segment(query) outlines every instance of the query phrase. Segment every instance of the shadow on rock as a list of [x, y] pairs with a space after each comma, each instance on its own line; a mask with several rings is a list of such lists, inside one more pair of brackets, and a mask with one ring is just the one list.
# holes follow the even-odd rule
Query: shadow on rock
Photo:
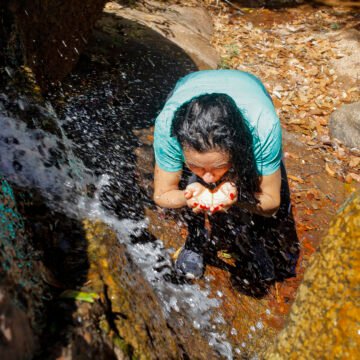
[[[87, 252], [87, 243], [81, 223], [61, 213], [50, 210], [40, 195], [34, 192], [30, 193], [17, 190], [17, 199], [19, 210], [24, 219], [25, 232], [34, 247], [31, 255], [39, 265], [39, 270], [44, 287], [48, 289], [46, 296], [42, 295], [43, 308], [41, 312], [44, 323], [39, 336], [38, 352], [35, 358], [54, 358], [61, 355], [62, 348], [67, 346], [70, 341], [68, 337], [71, 328], [76, 327], [76, 321], [72, 316], [78, 307], [75, 302], [75, 297], [63, 298], [62, 294], [68, 289], [75, 290], [83, 286], [86, 281], [89, 267]], [[87, 352], [91, 352], [88, 347]]]
[[103, 206], [121, 218], [142, 219], [144, 205], [152, 205], [149, 190], [138, 185], [138, 176], [141, 169], [137, 168], [136, 149], [142, 144], [138, 138], [144, 129], [153, 126], [155, 117], [160, 110], [168, 94], [180, 77], [196, 69], [191, 59], [177, 46], [154, 31], [146, 27], [110, 14], [104, 14], [95, 31], [87, 49], [73, 73], [63, 84], [62, 89], [54, 89], [51, 96], [63, 118], [63, 126], [68, 137], [74, 142], [76, 155], [82, 159], [88, 168], [92, 169], [97, 175], [105, 176], [107, 180], [101, 190], [100, 199]]

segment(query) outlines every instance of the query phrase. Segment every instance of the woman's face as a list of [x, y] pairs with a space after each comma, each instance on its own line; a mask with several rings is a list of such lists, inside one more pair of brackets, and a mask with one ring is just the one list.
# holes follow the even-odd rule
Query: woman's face
[[221, 179], [231, 168], [230, 157], [228, 153], [222, 151], [216, 150], [211, 150], [207, 152], [201, 153], [191, 148], [187, 148], [183, 151], [185, 159], [185, 162], [190, 171], [202, 179], [205, 183], [214, 183]]

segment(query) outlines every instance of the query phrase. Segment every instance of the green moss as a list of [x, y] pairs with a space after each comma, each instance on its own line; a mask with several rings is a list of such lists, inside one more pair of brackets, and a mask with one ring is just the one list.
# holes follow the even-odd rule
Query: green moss
[[318, 252], [313, 255], [291, 310], [287, 326], [279, 335], [275, 344], [267, 352], [265, 359], [317, 359], [321, 358], [332, 359], [357, 359], [360, 345], [358, 332], [358, 320], [360, 316], [360, 311], [354, 299], [359, 298], [360, 242], [360, 192], [356, 192], [351, 198], [332, 222], [327, 236], [323, 239]]

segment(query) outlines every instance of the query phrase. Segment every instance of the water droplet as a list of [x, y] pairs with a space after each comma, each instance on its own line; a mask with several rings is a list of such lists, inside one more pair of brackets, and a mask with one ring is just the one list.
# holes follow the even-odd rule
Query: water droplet
[[256, 328], [259, 329], [263, 329], [264, 326], [262, 322], [260, 321], [256, 323]]
[[193, 324], [194, 328], [196, 329], [200, 329], [201, 327], [200, 323], [195, 320], [194, 319]]
[[8, 68], [6, 65], [5, 70], [9, 77], [12, 77], [13, 75], [13, 71], [9, 66]]

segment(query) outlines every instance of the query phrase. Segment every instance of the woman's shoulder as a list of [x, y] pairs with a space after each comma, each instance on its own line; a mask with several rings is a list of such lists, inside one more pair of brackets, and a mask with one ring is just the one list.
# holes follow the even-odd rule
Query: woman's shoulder
[[202, 81], [207, 81], [211, 82], [213, 80], [217, 80], [221, 79], [222, 81], [226, 80], [227, 81], [243, 81], [256, 82], [262, 84], [259, 78], [254, 75], [250, 73], [239, 70], [231, 69], [218, 69], [214, 70], [201, 70], [190, 73], [180, 79], [177, 84], [181, 85], [193, 82]]

